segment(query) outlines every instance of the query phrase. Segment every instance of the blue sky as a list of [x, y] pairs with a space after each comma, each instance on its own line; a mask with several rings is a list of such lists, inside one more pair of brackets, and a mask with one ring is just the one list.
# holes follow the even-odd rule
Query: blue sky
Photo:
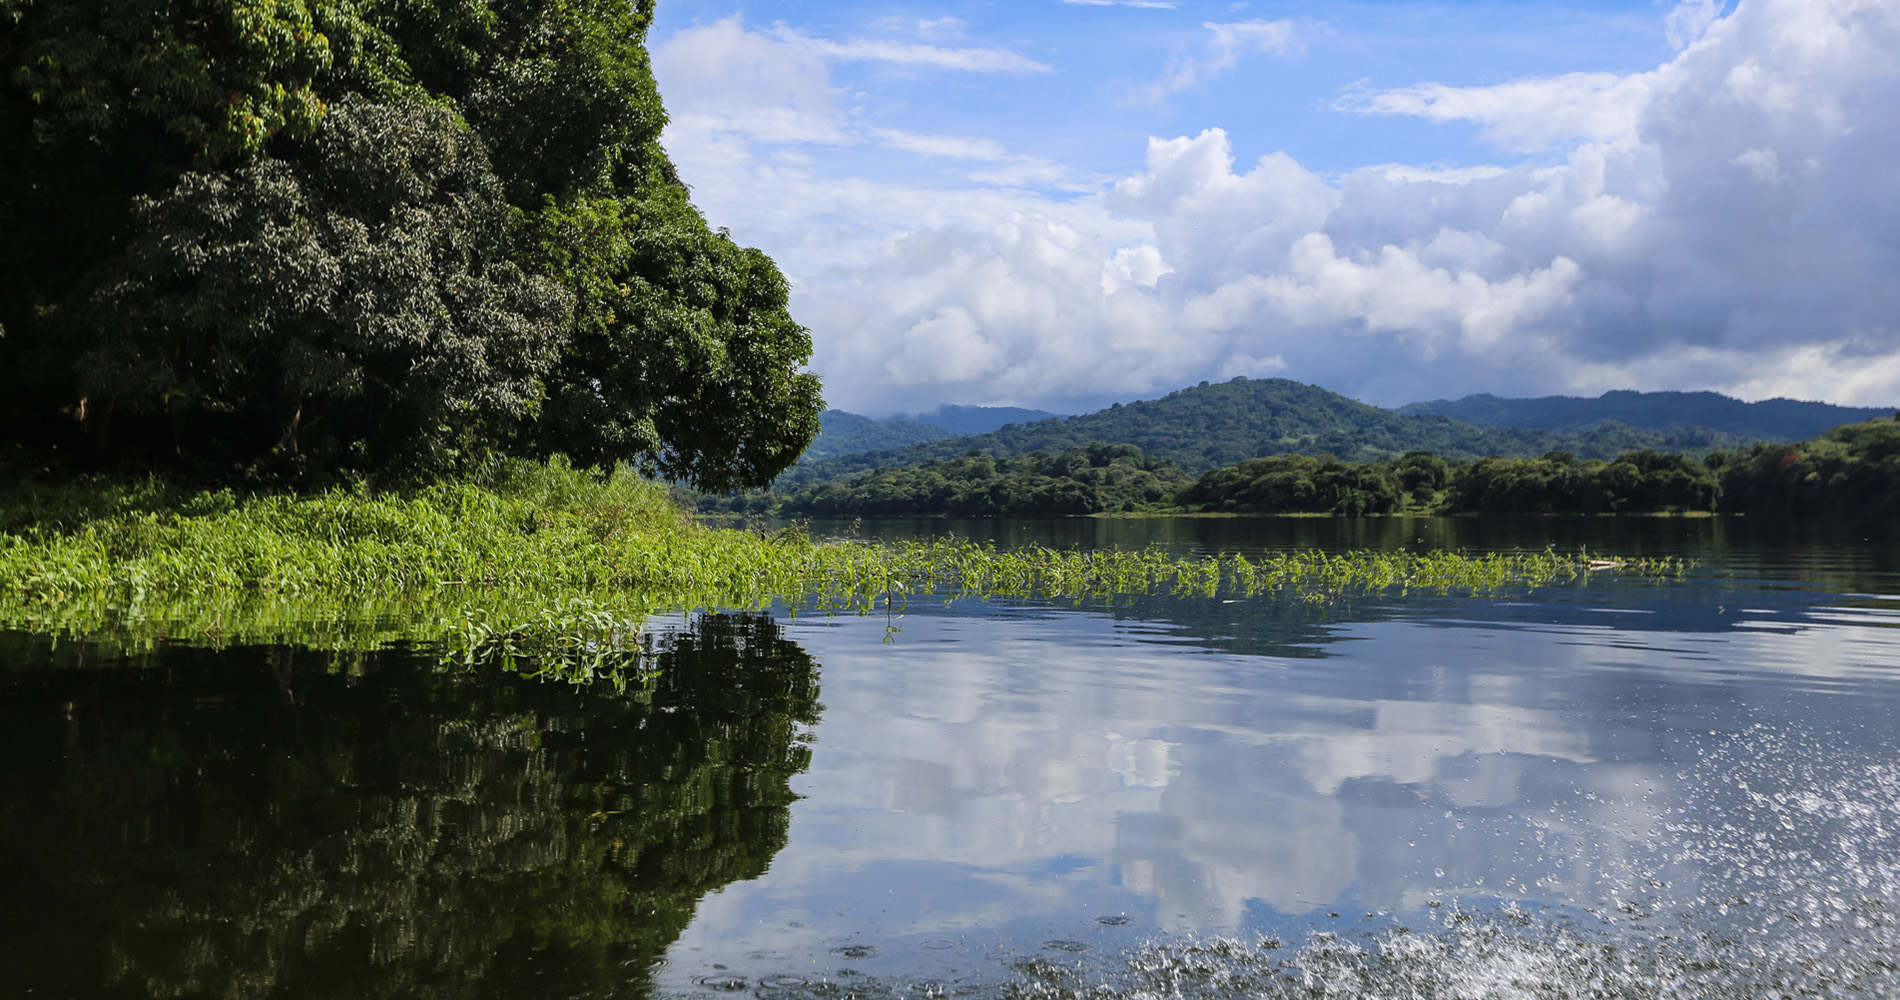
[[650, 43], [673, 122], [665, 140], [709, 219], [777, 258], [794, 282], [793, 313], [814, 332], [815, 360], [833, 406], [874, 414], [923, 411], [941, 403], [1013, 404], [1076, 412], [1213, 378], [1276, 375], [1318, 383], [1383, 405], [1483, 391], [1509, 395], [1681, 387], [1887, 405], [1900, 396], [1900, 190], [1890, 159], [1900, 138], [1900, 0], [1807, 0], [1580, 3], [880, 2], [662, 0]]

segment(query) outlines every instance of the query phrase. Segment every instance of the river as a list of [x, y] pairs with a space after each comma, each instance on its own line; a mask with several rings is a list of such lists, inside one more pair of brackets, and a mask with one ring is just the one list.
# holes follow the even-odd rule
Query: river
[[948, 530], [1009, 544], [1162, 545], [1180, 553], [1323, 548], [1537, 548], [1693, 558], [1686, 577], [1660, 580], [1596, 573], [1587, 582], [1494, 594], [1388, 593], [1336, 599], [1135, 596], [1078, 602], [912, 599], [875, 616], [833, 617], [786, 608], [655, 621], [645, 681], [619, 693], [444, 666], [425, 649], [336, 654], [282, 647], [120, 649], [0, 632], [0, 865], [11, 885], [0, 919], [0, 981], [30, 997], [930, 997], [1389, 996], [1393, 997], [1892, 996], [1900, 986], [1900, 776], [1900, 538], [1889, 525], [1765, 525], [1714, 519], [1234, 519], [818, 523], [813, 533], [891, 537]]

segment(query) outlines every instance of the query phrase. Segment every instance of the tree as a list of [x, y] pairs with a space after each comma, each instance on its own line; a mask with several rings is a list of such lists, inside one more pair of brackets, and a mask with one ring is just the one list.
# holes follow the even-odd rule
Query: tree
[[0, 233], [0, 378], [8, 379], [0, 424], [47, 462], [77, 464], [76, 452], [147, 465], [331, 475], [432, 476], [465, 470], [495, 453], [566, 453], [591, 466], [626, 461], [709, 490], [763, 484], [792, 462], [817, 429], [819, 383], [805, 371], [810, 336], [788, 316], [786, 282], [768, 258], [713, 231], [693, 207], [657, 139], [665, 119], [643, 45], [652, 0], [401, 1], [397, 0], [0, 0]]
[[294, 162], [260, 158], [232, 171], [186, 173], [162, 196], [135, 198], [130, 240], [80, 283], [75, 298], [78, 386], [84, 418], [102, 447], [108, 447], [114, 412], [167, 415], [167, 431], [133, 440], [134, 449], [240, 462], [265, 454], [316, 459], [325, 467], [354, 466], [427, 474], [445, 472], [535, 408], [540, 378], [558, 354], [573, 301], [553, 279], [526, 273], [509, 258], [514, 222], [478, 139], [442, 108], [424, 104], [376, 105], [351, 95], [331, 107], [311, 148]]

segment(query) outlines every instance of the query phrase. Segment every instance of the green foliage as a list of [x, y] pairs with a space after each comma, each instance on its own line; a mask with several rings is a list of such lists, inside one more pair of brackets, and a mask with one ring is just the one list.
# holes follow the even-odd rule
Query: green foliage
[[1782, 517], [1892, 517], [1900, 513], [1900, 420], [1881, 419], [1838, 427], [1821, 436], [1792, 445], [1760, 444], [1733, 452], [1712, 454], [1708, 461], [1719, 470], [1724, 511]]
[[810, 355], [809, 336], [786, 313], [786, 281], [765, 256], [713, 231], [691, 205], [657, 139], [666, 121], [643, 44], [651, 1], [335, 0], [5, 0], [0, 26], [0, 232], [0, 425], [42, 465], [167, 467], [212, 477], [275, 475], [311, 485], [348, 478], [421, 479], [474, 470], [495, 454], [565, 454], [602, 469], [624, 461], [712, 491], [762, 485], [792, 462], [817, 429], [818, 381], [800, 369]]
[[0, 503], [0, 623], [138, 647], [166, 639], [220, 643], [270, 641], [349, 651], [402, 641], [437, 643], [457, 663], [501, 659], [567, 679], [638, 683], [645, 622], [655, 614], [696, 609], [752, 609], [783, 601], [796, 607], [865, 612], [917, 593], [1056, 598], [1163, 592], [1193, 595], [1289, 593], [1315, 599], [1386, 587], [1491, 587], [1561, 581], [1586, 571], [1585, 560], [1573, 557], [1294, 553], [1254, 563], [1237, 557], [1175, 559], [1157, 550], [1058, 551], [1035, 547], [1005, 551], [952, 538], [888, 545], [815, 541], [795, 530], [770, 534], [697, 526], [671, 503], [662, 488], [623, 471], [603, 480], [559, 464], [510, 463], [490, 482], [369, 495], [333, 491], [316, 496], [191, 494], [149, 487], [15, 486]]
[[1086, 448], [1071, 448], [1056, 456], [1037, 451], [1020, 457], [997, 459], [981, 454], [870, 473], [844, 483], [825, 484], [783, 497], [782, 510], [810, 516], [853, 516], [907, 514], [947, 514], [969, 516], [1067, 515], [1152, 510], [1165, 506], [1188, 479], [1172, 462], [1152, 460], [1134, 446], [1093, 443]]
[[1393, 513], [1404, 508], [1410, 498], [1394, 469], [1386, 463], [1343, 463], [1332, 457], [1282, 456], [1250, 460], [1208, 473], [1177, 497], [1176, 503], [1208, 510], [1289, 513], [1326, 513], [1352, 516]]
[[1333, 455], [1346, 462], [1375, 461], [1423, 450], [1452, 459], [1471, 459], [1493, 454], [1530, 456], [1561, 448], [1583, 456], [1610, 459], [1624, 451], [1643, 448], [1679, 450], [1735, 443], [1732, 438], [1690, 434], [1674, 436], [1611, 423], [1580, 434], [1484, 427], [1441, 416], [1399, 414], [1368, 405], [1318, 387], [1283, 379], [1241, 380], [1180, 390], [1158, 400], [1137, 402], [1084, 415], [1005, 428], [989, 433], [915, 445], [892, 451], [850, 455], [802, 464], [781, 478], [778, 489], [846, 479], [872, 469], [949, 459], [974, 449], [1000, 458], [1040, 451], [1055, 453], [1101, 440], [1131, 444], [1154, 458], [1173, 461], [1193, 473], [1257, 458], [1281, 455]]
[[1360, 515], [1398, 513], [1626, 513], [1713, 512], [1720, 491], [1714, 475], [1705, 464], [1686, 456], [1629, 451], [1612, 462], [1576, 460], [1570, 453], [1553, 451], [1539, 458], [1487, 458], [1455, 465], [1427, 452], [1412, 452], [1398, 459], [1369, 463], [1343, 463], [1329, 456], [1258, 459], [1208, 473], [1176, 498], [1180, 506], [1211, 511]]
[[114, 415], [165, 414], [161, 433], [131, 442], [140, 451], [172, 450], [220, 465], [271, 455], [336, 469], [381, 469], [424, 475], [452, 472], [483, 456], [475, 449], [536, 407], [541, 373], [553, 362], [572, 302], [552, 280], [524, 273], [511, 259], [512, 219], [478, 141], [447, 112], [425, 104], [377, 105], [349, 96], [331, 108], [323, 131], [300, 161], [257, 160], [233, 171], [187, 174], [165, 195], [137, 199], [132, 239], [85, 283], [76, 374], [96, 443], [108, 445]]
[[1182, 511], [1362, 516], [1401, 513], [1569, 514], [1736, 513], [1796, 517], [1890, 516], [1900, 512], [1900, 421], [1884, 419], [1843, 426], [1798, 445], [1758, 444], [1731, 452], [1713, 451], [1704, 459], [1647, 450], [1625, 451], [1610, 462], [1553, 450], [1535, 458], [1490, 456], [1467, 462], [1422, 451], [1366, 462], [1294, 455], [1257, 458], [1212, 470], [1188, 484], [1172, 464], [1146, 456], [1132, 446], [1095, 445], [1053, 457], [1043, 453], [1000, 459], [975, 450], [962, 458], [883, 469], [846, 482], [808, 487], [779, 499], [782, 509], [817, 516], [916, 514], [1083, 514], [1110, 511]]
[[1712, 512], [1721, 491], [1708, 466], [1690, 457], [1645, 451], [1626, 453], [1610, 463], [1592, 460], [1579, 463], [1567, 453], [1555, 452], [1538, 459], [1487, 458], [1470, 464], [1453, 479], [1447, 509], [1454, 512], [1515, 513], [1617, 513]]
[[578, 327], [565, 355], [549, 374], [546, 412], [533, 432], [542, 453], [562, 452], [595, 467], [636, 455], [653, 471], [713, 493], [765, 484], [794, 461], [816, 433], [822, 404], [817, 377], [795, 370], [811, 353], [810, 334], [791, 320], [785, 308], [790, 287], [765, 254], [736, 245], [725, 232], [711, 233], [678, 187], [662, 186], [646, 202], [621, 208], [619, 219], [641, 218], [640, 225], [623, 227], [624, 239], [601, 253], [613, 262], [596, 272], [617, 281], [614, 292], [594, 297], [606, 310]]
[[157, 131], [203, 166], [255, 155], [276, 135], [308, 136], [324, 115], [316, 81], [332, 66], [333, 51], [319, 24], [349, 14], [345, 5], [287, 0], [235, 3], [194, 0], [9, 0], [0, 23], [8, 30], [10, 83], [41, 112], [34, 121], [40, 141], [76, 141], [86, 136], [128, 137], [142, 128]]

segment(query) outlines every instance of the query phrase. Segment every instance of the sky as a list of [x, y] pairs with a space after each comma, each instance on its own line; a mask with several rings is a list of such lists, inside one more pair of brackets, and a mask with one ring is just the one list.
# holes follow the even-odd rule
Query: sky
[[1600, 2], [1269, 2], [1265, 0], [661, 0], [648, 44], [671, 121], [662, 139], [708, 221], [775, 258], [792, 283], [791, 313], [810, 330], [828, 405], [874, 416], [926, 412], [941, 404], [1016, 405], [1072, 414], [1234, 376], [1296, 378], [1382, 406], [1486, 392], [1509, 397], [1675, 388], [1886, 407], [1900, 398], [1900, 0], [1604, 0]]

